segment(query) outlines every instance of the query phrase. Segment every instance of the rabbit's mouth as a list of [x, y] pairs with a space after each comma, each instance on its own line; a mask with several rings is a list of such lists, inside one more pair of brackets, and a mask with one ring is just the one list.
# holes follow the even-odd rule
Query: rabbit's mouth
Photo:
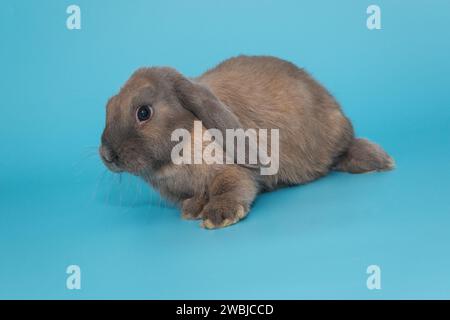
[[116, 173], [119, 173], [124, 171], [119, 165], [119, 159], [116, 153], [109, 148], [104, 145], [100, 145], [99, 151], [100, 157], [102, 161], [109, 170]]
[[103, 161], [109, 170], [115, 173], [120, 173], [125, 171], [122, 169], [114, 163], [105, 163], [104, 159]]

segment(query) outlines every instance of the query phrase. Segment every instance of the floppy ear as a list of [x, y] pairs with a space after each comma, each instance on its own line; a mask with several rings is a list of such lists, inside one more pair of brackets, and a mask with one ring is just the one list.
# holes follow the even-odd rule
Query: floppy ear
[[[217, 129], [222, 133], [223, 137], [226, 137], [226, 129], [244, 129], [237, 116], [223, 103], [205, 86], [194, 82], [178, 74], [174, 81], [174, 85], [175, 91], [183, 107], [193, 113], [202, 123], [207, 129]], [[248, 154], [247, 152], [245, 163], [239, 165], [256, 170], [259, 166], [248, 163]], [[246, 140], [246, 150], [250, 152], [255, 151], [256, 147], [251, 145]], [[237, 158], [236, 149], [235, 154], [230, 156], [236, 160]], [[227, 152], [225, 145], [221, 147]]]
[[193, 113], [197, 118], [201, 120], [204, 126], [208, 129], [212, 129], [212, 128], [220, 130], [225, 137], [226, 129], [235, 129], [242, 128], [242, 125], [236, 115], [223, 103], [206, 87], [200, 84], [194, 82], [180, 75], [175, 81], [175, 91], [183, 107]]

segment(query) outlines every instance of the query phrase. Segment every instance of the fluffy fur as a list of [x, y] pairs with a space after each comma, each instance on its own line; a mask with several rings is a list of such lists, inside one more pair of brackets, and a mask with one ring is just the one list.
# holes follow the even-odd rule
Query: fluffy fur
[[[272, 190], [278, 187], [306, 183], [325, 175], [332, 169], [356, 173], [393, 169], [394, 162], [380, 147], [366, 140], [355, 138], [352, 126], [333, 97], [317, 82], [302, 69], [289, 62], [272, 57], [258, 57], [240, 56], [225, 61], [197, 78], [188, 79], [172, 68], [142, 68], [134, 73], [117, 95], [110, 99], [107, 106], [107, 118], [100, 152], [105, 163], [112, 171], [126, 171], [141, 177], [159, 190], [162, 195], [181, 206], [183, 217], [189, 219], [203, 219], [202, 225], [207, 228], [225, 227], [238, 221], [246, 216], [254, 199], [259, 192]], [[194, 120], [201, 120], [205, 128], [217, 128], [223, 132], [228, 128], [253, 128], [280, 129], [280, 158], [278, 175], [262, 176], [259, 171], [241, 165], [174, 165], [169, 157], [174, 143], [169, 139], [173, 129], [182, 128], [192, 131]], [[136, 109], [143, 105], [151, 105], [155, 113], [149, 121], [142, 124], [135, 120]]]

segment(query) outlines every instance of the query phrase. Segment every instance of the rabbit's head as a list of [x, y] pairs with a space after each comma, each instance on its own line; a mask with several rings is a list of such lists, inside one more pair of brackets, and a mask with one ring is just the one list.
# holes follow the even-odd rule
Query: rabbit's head
[[150, 175], [162, 167], [171, 162], [171, 151], [176, 142], [171, 141], [171, 134], [174, 130], [182, 128], [192, 131], [194, 120], [201, 120], [204, 127], [220, 129], [223, 134], [226, 129], [232, 129], [241, 127], [239, 120], [207, 87], [186, 78], [172, 68], [143, 68], [135, 72], [119, 92], [108, 101], [106, 113], [106, 125], [101, 138], [100, 154], [103, 161], [108, 168], [115, 172], [125, 171], [140, 176]]

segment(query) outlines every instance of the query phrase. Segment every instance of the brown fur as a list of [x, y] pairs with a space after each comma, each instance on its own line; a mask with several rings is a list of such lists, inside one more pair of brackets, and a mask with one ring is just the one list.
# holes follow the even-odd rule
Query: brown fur
[[[142, 177], [160, 191], [162, 195], [182, 206], [183, 218], [203, 218], [203, 225], [208, 228], [223, 227], [232, 224], [245, 217], [257, 193], [264, 190], [271, 190], [281, 186], [301, 184], [314, 180], [328, 173], [331, 168], [354, 173], [392, 169], [393, 161], [380, 147], [365, 140], [355, 139], [352, 126], [333, 97], [303, 70], [288, 62], [272, 57], [256, 57], [240, 56], [226, 61], [197, 78], [189, 80], [171, 68], [144, 68], [135, 72], [118, 94], [108, 101], [106, 126], [102, 138], [101, 153], [106, 164], [113, 171], [124, 170]], [[176, 165], [171, 162], [170, 155], [175, 142], [170, 141], [171, 132], [178, 128], [193, 129], [193, 121], [200, 119], [206, 128], [217, 128], [223, 132], [228, 128], [255, 128], [280, 129], [280, 161], [278, 174], [264, 177], [256, 170], [238, 165]], [[136, 109], [143, 104], [152, 105], [155, 115], [146, 123], [137, 123], [135, 116]]]

